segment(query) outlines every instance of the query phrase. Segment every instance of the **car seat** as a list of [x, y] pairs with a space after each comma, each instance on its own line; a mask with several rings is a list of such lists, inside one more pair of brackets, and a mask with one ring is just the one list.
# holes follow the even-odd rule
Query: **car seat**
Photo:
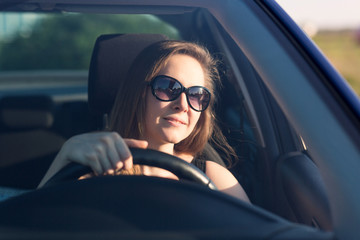
[[3, 97], [0, 101], [0, 186], [4, 186], [20, 188], [35, 188], [45, 173], [60, 148], [66, 139], [51, 130], [54, 119], [53, 114], [54, 103], [50, 97], [43, 95], [35, 95], [33, 96], [9, 96]]

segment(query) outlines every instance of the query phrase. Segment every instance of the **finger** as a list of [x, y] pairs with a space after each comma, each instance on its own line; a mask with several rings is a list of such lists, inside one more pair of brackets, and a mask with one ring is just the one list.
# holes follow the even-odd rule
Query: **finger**
[[101, 138], [101, 141], [105, 148], [106, 158], [103, 166], [107, 169], [104, 170], [109, 174], [113, 174], [115, 169], [117, 168], [117, 164], [121, 159], [115, 145], [116, 145], [116, 138], [119, 138], [116, 136], [113, 135], [115, 134], [109, 134], [111, 135], [106, 135]]
[[120, 158], [115, 148], [115, 146], [112, 147], [114, 148], [109, 149], [107, 152], [107, 157], [111, 165], [111, 168], [109, 169], [107, 169], [107, 173], [110, 174], [114, 174], [114, 170], [117, 169], [117, 163], [119, 162]]
[[94, 149], [97, 155], [97, 161], [100, 163], [102, 170], [101, 174], [104, 173], [113, 168], [111, 162], [111, 161], [108, 156], [110, 155], [108, 154], [110, 150], [108, 145], [101, 144], [96, 146], [95, 145]]
[[94, 151], [92, 151], [85, 154], [85, 161], [74, 161], [84, 165], [89, 166], [93, 171], [96, 175], [102, 174], [104, 170], [99, 160], [98, 154]]
[[148, 147], [148, 142], [144, 140], [128, 139], [124, 139], [124, 141], [127, 145], [129, 147], [142, 148], [144, 149]]
[[[124, 141], [128, 147], [146, 148], [147, 148], [148, 144], [148, 142], [147, 141], [131, 139], [124, 139]], [[133, 168], [133, 160], [132, 155], [128, 158], [123, 160], [124, 165], [123, 168], [127, 170], [129, 170]]]
[[115, 165], [115, 169], [123, 169], [121, 168], [131, 169], [132, 167], [132, 156], [130, 151], [126, 143], [122, 137], [117, 133], [113, 132], [108, 135], [111, 136], [111, 137], [113, 141], [114, 147], [116, 154], [113, 154], [115, 155], [110, 157], [114, 157], [117, 158], [113, 160]]
[[122, 159], [123, 167], [125, 170], [129, 170], [133, 168], [133, 159], [132, 154], [129, 158], [123, 160]]
[[117, 147], [121, 150], [121, 154], [118, 154], [122, 157], [120, 157], [120, 161], [118, 161], [116, 165], [117, 169], [121, 169], [123, 168], [127, 170], [129, 170], [133, 168], [133, 159], [130, 151], [125, 143], [124, 142], [120, 144], [122, 145]]
[[127, 159], [130, 155], [131, 157], [131, 153], [127, 145], [124, 140], [118, 133], [114, 132], [113, 132], [108, 135], [112, 138], [112, 139], [114, 143], [115, 148], [121, 160], [122, 159]]
[[78, 178], [78, 180], [81, 180], [90, 178], [94, 176], [94, 174], [93, 173], [89, 173], [84, 175], [83, 175]]

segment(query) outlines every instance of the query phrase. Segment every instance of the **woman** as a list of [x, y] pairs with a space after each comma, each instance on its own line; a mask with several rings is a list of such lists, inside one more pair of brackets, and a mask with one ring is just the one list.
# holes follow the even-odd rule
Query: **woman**
[[[110, 127], [113, 132], [101, 132], [79, 135], [69, 139], [60, 151], [39, 186], [41, 186], [52, 176], [67, 164], [72, 161], [91, 167], [95, 174], [113, 174], [118, 170], [122, 173], [139, 174], [177, 179], [172, 173], [162, 169], [146, 166], [133, 166], [131, 154], [128, 147], [148, 148], [174, 155], [197, 165], [199, 161], [196, 157], [201, 153], [210, 138], [226, 149], [233, 151], [219, 131], [214, 134], [215, 124], [213, 110], [215, 81], [219, 79], [216, 63], [207, 50], [197, 44], [179, 41], [163, 41], [154, 44], [142, 51], [137, 57], [129, 70], [126, 82], [120, 86], [111, 115]], [[235, 178], [227, 169], [212, 161], [206, 161], [203, 170], [221, 191], [249, 202], [247, 195]]]

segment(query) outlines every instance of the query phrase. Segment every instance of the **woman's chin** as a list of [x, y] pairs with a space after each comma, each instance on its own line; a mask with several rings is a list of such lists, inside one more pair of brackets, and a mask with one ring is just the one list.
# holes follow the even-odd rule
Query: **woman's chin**
[[184, 139], [186, 138], [181, 138], [177, 136], [176, 137], [172, 136], [164, 138], [164, 142], [173, 144], [177, 144], [183, 140]]

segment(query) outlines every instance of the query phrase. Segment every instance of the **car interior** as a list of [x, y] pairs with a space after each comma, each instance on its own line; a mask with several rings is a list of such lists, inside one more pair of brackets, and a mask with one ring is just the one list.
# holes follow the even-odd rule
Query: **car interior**
[[[66, 225], [66, 216], [46, 223], [43, 219], [48, 217], [47, 209], [51, 209], [52, 213], [62, 214], [54, 206], [66, 203], [68, 208], [73, 210], [73, 217], [77, 214], [89, 215], [88, 210], [80, 207], [76, 209], [88, 195], [80, 196], [87, 189], [92, 189], [94, 195], [100, 196], [87, 204], [92, 206], [113, 197], [105, 190], [115, 186], [131, 193], [130, 197], [113, 205], [128, 204], [136, 209], [139, 205], [143, 205], [140, 211], [150, 211], [141, 219], [135, 219], [135, 214], [128, 209], [122, 213], [107, 206], [100, 207], [106, 213], [112, 211], [131, 221], [116, 220], [101, 212], [95, 212], [98, 219], [104, 222], [101, 226], [89, 219], [86, 229], [107, 227], [111, 230], [120, 227], [127, 230], [144, 229], [170, 229], [174, 226], [192, 231], [191, 223], [198, 223], [205, 229], [217, 226], [218, 222], [212, 222], [211, 218], [224, 220], [222, 224], [227, 227], [237, 226], [239, 220], [235, 216], [240, 213], [231, 197], [225, 200], [231, 205], [222, 206], [223, 213], [214, 210], [204, 222], [204, 216], [200, 217], [200, 212], [215, 200], [208, 198], [210, 190], [186, 182], [181, 185], [166, 180], [137, 178], [131, 179], [127, 176], [115, 179], [103, 178], [73, 185], [67, 182], [59, 185], [54, 189], [50, 187], [34, 191], [63, 143], [72, 136], [91, 131], [107, 130], [108, 115], [114, 100], [117, 88], [122, 84], [126, 84], [124, 77], [132, 61], [142, 49], [154, 42], [168, 38], [161, 34], [133, 34], [116, 33], [99, 35], [95, 42], [89, 67], [88, 82], [88, 98], [63, 101], [55, 101], [50, 95], [38, 94], [0, 96], [0, 188], [4, 188], [4, 194], [12, 195], [11, 189], [23, 190], [27, 197], [15, 197], [0, 204], [0, 212], [4, 214], [11, 213], [20, 203], [26, 213], [31, 215], [33, 209], [38, 209], [39, 222], [14, 214], [10, 219], [0, 220], [1, 224], [15, 225], [35, 228], [40, 224], [45, 229], [53, 230], [83, 228], [75, 220]], [[243, 52], [221, 26], [205, 11], [201, 9], [187, 12], [181, 15], [158, 15], [159, 18], [175, 26], [181, 33], [184, 40], [197, 41], [206, 44], [210, 51], [221, 59], [222, 63], [219, 67], [221, 75], [222, 85], [218, 90], [218, 101], [215, 106], [219, 125], [229, 142], [235, 148], [239, 160], [228, 167], [244, 188], [253, 204], [291, 221], [327, 231], [332, 230], [332, 222], [325, 187], [315, 164], [306, 150], [306, 145], [292, 127], [274, 98]], [[191, 214], [180, 219], [173, 218], [179, 212], [184, 213], [189, 206], [179, 204], [178, 209], [150, 195], [162, 196], [164, 192], [168, 195], [178, 196], [184, 202], [199, 201], [194, 206], [199, 209], [199, 214]], [[248, 223], [242, 222], [244, 229], [251, 226], [251, 221], [260, 221], [257, 217], [261, 215], [261, 220], [274, 223], [268, 230], [264, 230], [263, 235], [269, 234], [276, 229], [292, 228], [288, 224], [263, 212], [252, 209], [258, 216], [246, 215]], [[228, 164], [221, 149], [213, 147], [211, 141], [204, 151], [202, 157], [224, 165]], [[152, 209], [162, 209], [159, 219], [170, 219], [168, 223], [146, 217], [155, 214]], [[151, 199], [145, 205], [140, 200], [145, 194]], [[59, 199], [58, 195], [67, 196], [70, 192], [73, 198]], [[218, 233], [209, 231], [205, 236], [209, 236]], [[133, 191], [126, 186], [128, 184], [138, 191]], [[185, 224], [184, 219], [193, 219]], [[180, 200], [170, 199], [178, 203]]]

